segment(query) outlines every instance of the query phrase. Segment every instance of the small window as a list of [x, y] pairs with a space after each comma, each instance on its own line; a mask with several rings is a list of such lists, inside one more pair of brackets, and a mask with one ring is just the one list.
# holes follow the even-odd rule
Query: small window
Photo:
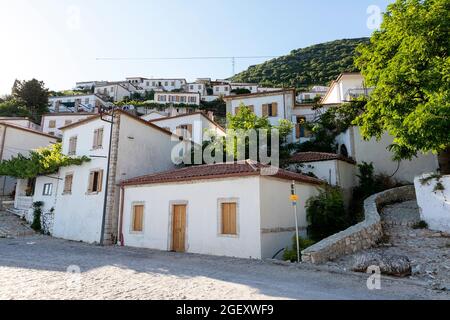
[[236, 213], [237, 205], [237, 204], [233, 202], [234, 203], [222, 203], [221, 206], [221, 234], [226, 235], [237, 235], [237, 229], [236, 218], [237, 212]]
[[144, 206], [145, 205], [134, 205], [133, 208], [132, 232], [142, 232], [143, 230], [144, 207]]
[[52, 190], [53, 184], [51, 183], [46, 183], [48, 184], [44, 184], [43, 191], [43, 195], [46, 196], [51, 196], [52, 194]]
[[98, 193], [102, 191], [103, 170], [98, 170], [94, 171], [91, 171], [89, 176], [89, 180], [88, 193]]
[[94, 131], [93, 144], [93, 149], [98, 149], [102, 148], [103, 144], [103, 134], [104, 130], [103, 128], [99, 128]]
[[55, 128], [56, 126], [56, 120], [50, 120], [49, 123], [49, 128]]
[[69, 138], [69, 146], [68, 155], [72, 155], [71, 156], [76, 154], [77, 140], [77, 136], [76, 136]]
[[65, 177], [64, 183], [64, 187], [63, 194], [70, 194], [72, 192], [73, 174], [67, 174]]

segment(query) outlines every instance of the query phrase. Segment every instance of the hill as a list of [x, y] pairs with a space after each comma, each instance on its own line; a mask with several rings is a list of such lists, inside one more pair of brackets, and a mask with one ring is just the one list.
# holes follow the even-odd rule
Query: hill
[[307, 88], [312, 85], [327, 85], [341, 73], [346, 72], [358, 71], [354, 65], [354, 55], [356, 47], [360, 44], [369, 42], [369, 38], [358, 38], [356, 39], [345, 39], [314, 45], [306, 48], [294, 50], [289, 54], [266, 62], [261, 64], [249, 67], [246, 71], [240, 73], [231, 78], [233, 82], [243, 82], [258, 83], [264, 86], [276, 86], [295, 87], [300, 89]]

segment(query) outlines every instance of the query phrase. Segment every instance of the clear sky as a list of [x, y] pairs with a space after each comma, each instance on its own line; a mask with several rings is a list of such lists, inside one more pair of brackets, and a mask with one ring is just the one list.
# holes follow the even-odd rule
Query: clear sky
[[[197, 0], [121, 0], [0, 0], [0, 95], [10, 93], [14, 79], [27, 79], [36, 78], [44, 81], [51, 90], [71, 89], [77, 81], [106, 80], [121, 80], [128, 76], [159, 77], [181, 77], [193, 80], [198, 77], [226, 78], [232, 74], [231, 60], [171, 61], [102, 61], [95, 58], [106, 57], [135, 58], [148, 57], [235, 56], [269, 56], [286, 54], [295, 49], [331, 40], [369, 36], [373, 31], [366, 24], [371, 15], [367, 13], [368, 7], [376, 5], [384, 12], [389, 0]], [[236, 60], [236, 72], [243, 70], [250, 65], [261, 63], [264, 59]]]

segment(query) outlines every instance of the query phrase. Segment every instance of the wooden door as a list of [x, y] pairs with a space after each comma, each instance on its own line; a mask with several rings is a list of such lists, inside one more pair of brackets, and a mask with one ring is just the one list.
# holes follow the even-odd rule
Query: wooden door
[[174, 205], [173, 208], [172, 231], [172, 250], [176, 252], [185, 252], [186, 218], [186, 205]]

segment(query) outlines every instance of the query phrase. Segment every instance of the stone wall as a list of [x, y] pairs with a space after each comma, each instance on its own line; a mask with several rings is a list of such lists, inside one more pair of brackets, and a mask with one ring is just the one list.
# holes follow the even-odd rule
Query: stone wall
[[372, 247], [380, 240], [383, 235], [381, 220], [379, 211], [383, 206], [391, 203], [407, 201], [415, 199], [415, 190], [413, 185], [393, 189], [374, 195], [365, 200], [364, 207], [365, 220], [339, 233], [333, 235], [308, 248], [302, 252], [302, 262], [321, 263], [338, 258], [343, 255], [349, 254]]

